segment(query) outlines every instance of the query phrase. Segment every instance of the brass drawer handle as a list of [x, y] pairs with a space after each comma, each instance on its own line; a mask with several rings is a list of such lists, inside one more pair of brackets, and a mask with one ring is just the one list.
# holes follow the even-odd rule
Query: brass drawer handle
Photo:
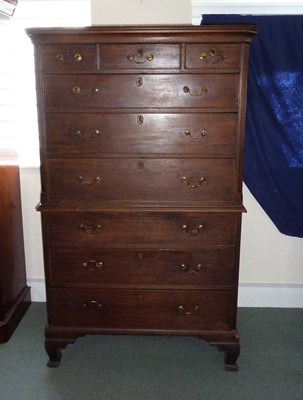
[[184, 132], [185, 136], [188, 136], [192, 138], [193, 139], [200, 139], [207, 135], [208, 134], [207, 130], [203, 130], [196, 136], [194, 136], [190, 130], [185, 130]]
[[199, 234], [202, 230], [203, 229], [203, 225], [201, 224], [196, 228], [192, 228], [188, 225], [183, 223], [182, 228], [187, 234], [191, 236], [195, 236], [199, 235]]
[[79, 224], [79, 229], [85, 233], [88, 234], [93, 234], [93, 233], [98, 231], [101, 230], [101, 225], [95, 225], [90, 228], [82, 224], [80, 226]]
[[94, 129], [87, 135], [81, 134], [83, 133], [79, 130], [76, 130], [75, 132], [75, 136], [79, 138], [80, 140], [87, 141], [97, 138], [100, 136], [101, 136], [102, 132], [98, 129]]
[[221, 62], [227, 57], [223, 54], [217, 54], [217, 49], [215, 48], [211, 48], [209, 54], [210, 54], [210, 58], [209, 59], [205, 52], [200, 53], [199, 57], [201, 61], [206, 63], [209, 64], [216, 64]]
[[185, 176], [181, 178], [181, 182], [186, 184], [189, 188], [196, 188], [200, 187], [203, 183], [206, 183], [206, 179], [205, 177], [201, 177], [199, 180], [199, 183], [195, 184], [196, 183], [190, 183], [187, 177], [185, 177]]
[[200, 93], [195, 94], [194, 92], [193, 94], [188, 86], [184, 86], [183, 88], [183, 92], [186, 94], [188, 93], [190, 96], [194, 97], [198, 97], [204, 94], [208, 93], [209, 90], [208, 87], [202, 87]]
[[56, 58], [58, 62], [68, 63], [75, 62], [79, 62], [83, 60], [83, 56], [79, 53], [71, 54], [68, 52], [64, 53], [66, 54], [61, 53], [57, 54]]
[[97, 302], [98, 301], [89, 301], [83, 304], [83, 309], [91, 313], [93, 313], [102, 310], [103, 306], [102, 304]]
[[98, 94], [100, 91], [100, 89], [96, 87], [86, 91], [84, 91], [78, 86], [74, 86], [72, 90], [75, 95], [82, 97], [87, 97], [89, 96]]
[[85, 269], [88, 269], [90, 271], [95, 271], [96, 269], [101, 270], [102, 270], [103, 266], [103, 263], [100, 261], [93, 260], [89, 260], [82, 263], [82, 267]]
[[199, 265], [193, 266], [191, 267], [183, 263], [182, 265], [181, 263], [180, 269], [185, 272], [187, 272], [192, 275], [192, 274], [196, 274], [200, 272], [203, 268], [202, 264], [197, 264]]
[[[134, 54], [128, 54], [127, 57], [128, 60], [136, 64], [143, 64], [147, 62], [145, 61], [152, 61], [154, 57], [152, 53], [147, 54], [144, 58], [144, 51], [143, 49], [139, 49], [138, 48], [137, 53], [136, 57]], [[137, 56], [137, 60], [136, 58]]]
[[195, 307], [191, 310], [193, 311], [186, 311], [185, 307], [181, 305], [178, 306], [178, 311], [183, 313], [187, 315], [192, 315], [198, 311], [199, 310], [199, 306], [198, 305], [194, 306]]
[[86, 181], [82, 176], [78, 176], [77, 178], [76, 176], [76, 182], [81, 183], [85, 185], [92, 185], [96, 183], [99, 183], [101, 180], [99, 176], [98, 178], [98, 176], [94, 178], [90, 181]]

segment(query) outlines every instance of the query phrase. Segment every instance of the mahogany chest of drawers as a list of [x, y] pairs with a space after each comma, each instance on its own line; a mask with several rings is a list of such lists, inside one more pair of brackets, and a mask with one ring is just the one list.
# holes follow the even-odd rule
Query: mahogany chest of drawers
[[226, 370], [236, 370], [240, 346], [236, 325], [239, 255], [242, 203], [242, 154], [245, 117], [248, 47], [256, 30], [254, 26], [94, 27], [78, 29], [31, 29], [27, 31], [35, 46], [36, 72], [41, 152], [41, 201], [38, 207], [42, 217], [48, 321], [45, 331], [45, 347], [50, 359], [48, 366], [59, 366], [63, 348], [85, 334], [149, 334], [198, 336], [224, 352]]
[[30, 288], [27, 284], [24, 245], [21, 202], [20, 179], [20, 173], [16, 154], [9, 150], [0, 150], [0, 343], [4, 343], [9, 340], [29, 307], [31, 303], [31, 297]]

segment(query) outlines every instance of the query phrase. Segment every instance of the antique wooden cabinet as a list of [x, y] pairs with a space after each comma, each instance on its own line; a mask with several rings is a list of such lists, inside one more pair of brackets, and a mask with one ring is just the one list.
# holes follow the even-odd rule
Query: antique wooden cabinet
[[37, 88], [41, 150], [41, 201], [38, 208], [42, 216], [48, 319], [45, 331], [45, 347], [50, 359], [48, 366], [59, 366], [63, 348], [85, 334], [135, 334], [190, 335], [204, 339], [225, 353], [226, 370], [236, 370], [240, 346], [236, 323], [239, 253], [242, 204], [242, 154], [245, 117], [248, 48], [256, 29], [251, 26], [170, 26], [142, 27], [93, 27], [78, 29], [31, 29], [27, 31], [35, 46]]
[[26, 276], [23, 233], [20, 187], [19, 169], [15, 154], [0, 150], [0, 254], [0, 344], [9, 340], [29, 306], [31, 301], [30, 289], [27, 285]]

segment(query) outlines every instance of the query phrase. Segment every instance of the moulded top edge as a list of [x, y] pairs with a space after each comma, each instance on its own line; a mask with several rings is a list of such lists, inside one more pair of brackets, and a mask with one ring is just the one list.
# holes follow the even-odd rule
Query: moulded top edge
[[105, 35], [112, 35], [127, 34], [132, 35], [136, 34], [163, 35], [181, 35], [202, 33], [231, 35], [236, 34], [242, 34], [252, 36], [258, 31], [258, 27], [254, 25], [243, 24], [241, 25], [223, 25], [204, 25], [200, 26], [188, 25], [121, 25], [114, 26], [110, 25], [78, 27], [74, 28], [66, 27], [47, 27], [41, 28], [37, 27], [33, 28], [27, 28], [26, 32], [33, 40], [37, 40], [39, 38], [43, 38], [42, 41], [44, 42], [43, 36], [47, 35], [59, 37], [63, 35], [80, 35], [83, 37], [91, 35], [96, 35], [100, 34]]

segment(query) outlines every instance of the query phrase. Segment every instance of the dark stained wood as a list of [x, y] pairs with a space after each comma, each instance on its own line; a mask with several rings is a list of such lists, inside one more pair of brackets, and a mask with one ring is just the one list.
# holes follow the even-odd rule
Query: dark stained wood
[[200, 158], [219, 157], [235, 157], [237, 152], [237, 127], [238, 117], [237, 113], [200, 113], [196, 114], [186, 113], [151, 113], [146, 110], [138, 110], [138, 113], [120, 113], [116, 111], [91, 113], [47, 113], [45, 117], [46, 121], [46, 150], [49, 156], [63, 156], [67, 154], [71, 157], [97, 157], [101, 155], [114, 156], [118, 154], [143, 156], [149, 154], [169, 157], [173, 154], [180, 156], [184, 155], [196, 156]]
[[66, 213], [48, 213], [42, 216], [47, 226], [47, 240], [54, 245], [64, 244], [69, 245], [77, 243], [83, 246], [108, 245], [128, 245], [151, 246], [152, 248], [180, 246], [192, 248], [204, 246], [235, 246], [235, 234], [239, 228], [238, 223], [238, 213], [194, 213], [181, 211], [175, 212], [158, 212], [154, 211], [144, 212], [108, 212], [101, 213], [93, 212]]
[[75, 159], [63, 160], [58, 159], [49, 159], [46, 165], [47, 177], [46, 191], [49, 201], [57, 201], [79, 203], [87, 202], [93, 204], [100, 201], [125, 203], [126, 202], [145, 202], [157, 204], [174, 204], [178, 202], [185, 202], [189, 205], [220, 205], [237, 204], [241, 203], [236, 185], [236, 171], [234, 159], [148, 159], [144, 158], [130, 159]]
[[218, 289], [232, 289], [233, 285], [235, 259], [234, 248], [218, 249], [205, 248], [198, 250], [191, 249], [179, 250], [136, 249], [80, 248], [69, 247], [59, 248], [55, 247], [49, 249], [49, 257], [50, 277], [52, 286], [61, 287], [102, 287], [117, 287], [122, 286], [135, 288], [139, 286], [145, 288], [156, 287], [160, 288], [164, 286], [172, 288], [177, 287], [181, 288]]
[[125, 74], [93, 75], [70, 75], [68, 81], [65, 75], [46, 75], [44, 79], [45, 106], [47, 109], [60, 108], [68, 109], [73, 108], [85, 109], [114, 108], [124, 109], [129, 108], [179, 108], [186, 109], [195, 108], [236, 110], [238, 105], [239, 74], [197, 74], [193, 75], [187, 74], [152, 74], [148, 75], [139, 73], [134, 75]]
[[224, 352], [226, 370], [236, 370], [240, 347], [236, 324], [241, 214], [244, 210], [242, 199], [243, 137], [245, 122], [245, 106], [248, 46], [257, 28], [250, 26], [166, 26], [27, 29], [35, 47], [41, 154], [41, 203], [37, 208], [42, 214], [42, 221], [48, 316], [48, 323], [45, 329], [45, 348], [49, 356], [48, 366], [56, 367], [61, 363], [62, 350], [79, 337], [88, 334], [148, 334], [197, 336]]
[[17, 165], [0, 165], [0, 251], [1, 255], [0, 260], [0, 344], [8, 341], [22, 318], [30, 304], [30, 289], [26, 283], [26, 278], [24, 248], [21, 204], [19, 175], [19, 169]]

